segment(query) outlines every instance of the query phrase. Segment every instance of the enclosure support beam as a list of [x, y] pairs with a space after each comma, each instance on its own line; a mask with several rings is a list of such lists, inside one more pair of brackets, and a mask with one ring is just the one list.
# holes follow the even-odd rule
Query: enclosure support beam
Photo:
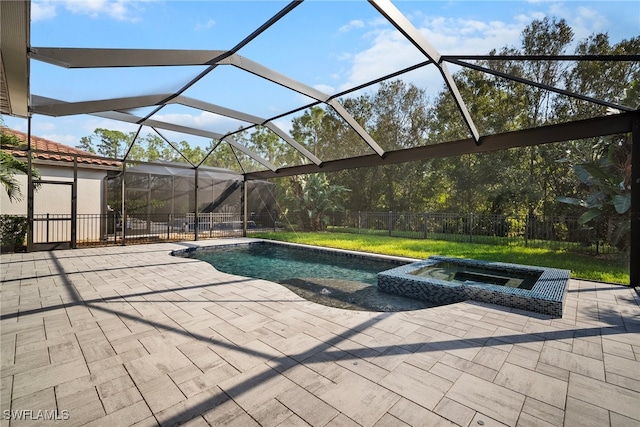
[[243, 186], [242, 209], [243, 215], [242, 226], [242, 236], [247, 238], [247, 225], [248, 203], [248, 182], [245, 178], [243, 181]]
[[411, 43], [424, 55], [436, 65], [454, 100], [476, 144], [480, 144], [480, 136], [478, 131], [464, 101], [451, 74], [441, 59], [441, 55], [406, 17], [403, 13], [398, 10], [394, 4], [389, 0], [369, 0], [373, 7], [382, 15]]
[[72, 249], [76, 249], [77, 237], [77, 197], [78, 175], [78, 156], [74, 154], [73, 163], [73, 183], [71, 189], [71, 237], [70, 235], [71, 240], [70, 244]]
[[[126, 209], [125, 202], [126, 204], [126, 162], [123, 162], [122, 165], [121, 191], [121, 237], [122, 241], [121, 244], [124, 245], [126, 244], [126, 230], [127, 226]], [[116, 242], [115, 235], [116, 230], [114, 230], [114, 243]]]
[[198, 182], [199, 178], [198, 173], [198, 168], [194, 168], [194, 196], [195, 208], [194, 213], [195, 211], [194, 222], [194, 240], [197, 241], [199, 240], [198, 236], [199, 232], [199, 220], [198, 197], [198, 189], [199, 185]]
[[265, 179], [312, 173], [332, 172], [363, 167], [369, 167], [448, 157], [510, 149], [587, 138], [631, 132], [634, 113], [623, 113], [613, 115], [528, 129], [500, 134], [483, 136], [481, 145], [471, 144], [471, 138], [428, 145], [386, 152], [386, 156], [382, 158], [373, 154], [363, 156], [327, 161], [322, 163], [322, 168], [312, 165], [303, 165], [280, 168], [276, 173], [269, 171], [263, 171], [251, 172], [246, 174], [247, 179]]
[[633, 121], [632, 130], [632, 147], [631, 160], [632, 164], [631, 177], [631, 196], [630, 219], [630, 245], [629, 254], [630, 286], [640, 286], [640, 190], [640, 114], [636, 114]]
[[27, 252], [33, 251], [34, 231], [34, 185], [32, 171], [32, 157], [31, 134], [31, 116], [29, 116], [27, 120], [27, 187]]

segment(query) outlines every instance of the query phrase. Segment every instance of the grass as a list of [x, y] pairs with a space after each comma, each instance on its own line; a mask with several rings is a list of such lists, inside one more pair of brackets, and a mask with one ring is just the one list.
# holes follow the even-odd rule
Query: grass
[[496, 245], [465, 243], [436, 240], [424, 240], [372, 235], [363, 235], [344, 233], [315, 233], [269, 232], [252, 234], [252, 237], [365, 252], [422, 259], [434, 255], [440, 255], [556, 268], [571, 270], [571, 274], [573, 278], [628, 285], [630, 280], [627, 261], [618, 259], [591, 256], [571, 252], [511, 245]]

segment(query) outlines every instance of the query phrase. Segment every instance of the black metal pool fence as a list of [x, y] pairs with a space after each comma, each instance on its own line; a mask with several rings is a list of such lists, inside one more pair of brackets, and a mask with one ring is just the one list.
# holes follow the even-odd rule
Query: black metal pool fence
[[[204, 213], [196, 215], [192, 213], [180, 214], [142, 214], [130, 215], [124, 220], [116, 212], [107, 214], [77, 214], [74, 219], [70, 214], [35, 214], [33, 224], [33, 247], [42, 249], [53, 248], [99, 246], [114, 244], [125, 244], [176, 241], [243, 236], [243, 214], [235, 213]], [[247, 234], [258, 231], [274, 231], [276, 227], [275, 216], [264, 213], [260, 215], [250, 214], [247, 219]]]
[[430, 213], [390, 212], [343, 212], [332, 214], [328, 229], [332, 231], [424, 239], [502, 245], [511, 244], [529, 247], [576, 251], [593, 254], [614, 253], [618, 252], [617, 248], [606, 243], [607, 223], [600, 228], [588, 229], [579, 223], [577, 216], [513, 216], [485, 214]]
[[[512, 216], [477, 214], [385, 212], [342, 212], [332, 214], [327, 225], [328, 231], [412, 238], [501, 245], [513, 245], [560, 250], [568, 250], [592, 254], [609, 254], [618, 252], [616, 248], [606, 243], [606, 225], [601, 229], [586, 229], [578, 223], [578, 217], [561, 216], [547, 217]], [[243, 218], [241, 213], [203, 213], [196, 215], [192, 213], [176, 214], [143, 214], [129, 215], [125, 222], [116, 214], [78, 214], [75, 219], [75, 228], [70, 214], [49, 214], [35, 215], [33, 225], [33, 244], [42, 247], [61, 247], [60, 242], [75, 247], [141, 243], [164, 241], [183, 241], [215, 238], [238, 237], [243, 235]], [[263, 231], [282, 231], [295, 229], [296, 220], [277, 213], [263, 212], [259, 214], [249, 213], [247, 220], [247, 234]]]

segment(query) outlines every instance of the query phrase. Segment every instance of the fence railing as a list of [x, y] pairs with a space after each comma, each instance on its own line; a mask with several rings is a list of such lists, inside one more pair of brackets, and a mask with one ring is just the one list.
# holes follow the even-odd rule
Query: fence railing
[[[577, 217], [563, 216], [541, 217], [439, 213], [372, 212], [347, 212], [332, 214], [328, 230], [355, 233], [462, 242], [504, 245], [515, 245], [556, 250], [568, 250], [594, 254], [615, 253], [618, 249], [605, 243], [603, 230], [587, 230], [578, 223]], [[78, 247], [189, 240], [243, 236], [243, 216], [238, 213], [204, 213], [196, 215], [192, 213], [174, 214], [129, 215], [124, 222], [116, 213], [105, 214], [80, 214], [76, 216], [75, 237], [73, 234], [71, 215], [46, 214], [34, 216], [33, 242], [37, 245], [56, 247], [56, 243], [75, 241]], [[252, 214], [247, 218], [247, 233], [281, 230], [288, 221], [274, 213]]]
[[529, 247], [559, 250], [563, 249], [595, 254], [617, 252], [616, 248], [604, 243], [602, 230], [585, 229], [578, 221], [578, 217], [568, 216], [558, 216], [546, 217], [491, 215], [483, 214], [423, 213], [391, 212], [345, 212], [332, 215], [329, 230], [354, 233], [369, 234], [475, 243], [496, 244], [515, 244]]
[[[237, 237], [243, 235], [243, 215], [233, 213], [213, 213], [199, 214], [187, 213], [178, 214], [128, 215], [125, 221], [115, 214], [77, 214], [76, 219], [76, 227], [75, 234], [76, 246], [99, 246], [113, 244], [143, 243], [163, 241], [178, 241], [225, 237]], [[62, 242], [70, 242], [72, 238], [72, 223], [70, 215], [34, 214], [34, 244], [50, 244]], [[251, 214], [247, 221], [247, 233], [259, 231], [273, 231], [276, 226], [275, 216], [267, 214], [257, 215]]]

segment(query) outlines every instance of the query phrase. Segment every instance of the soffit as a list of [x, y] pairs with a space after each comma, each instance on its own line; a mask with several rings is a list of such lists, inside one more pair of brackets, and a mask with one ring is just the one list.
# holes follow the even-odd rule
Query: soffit
[[29, 69], [28, 60], [30, 3], [25, 1], [0, 1], [0, 112], [4, 114], [22, 117], [27, 117], [29, 113], [28, 109], [29, 91]]

